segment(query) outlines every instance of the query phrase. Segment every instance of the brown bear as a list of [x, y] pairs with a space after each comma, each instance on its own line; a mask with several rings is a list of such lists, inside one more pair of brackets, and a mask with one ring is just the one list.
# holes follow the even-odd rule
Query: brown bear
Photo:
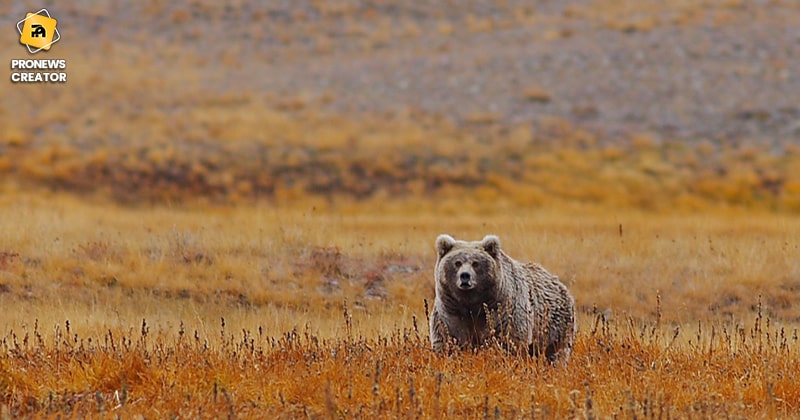
[[518, 262], [503, 252], [498, 236], [488, 235], [480, 241], [469, 242], [457, 240], [443, 233], [435, 240], [438, 258], [435, 270], [436, 295], [430, 319], [430, 338], [434, 350], [441, 351], [453, 344], [462, 349], [476, 348], [496, 342], [515, 353], [525, 353], [535, 356], [543, 354], [551, 362], [569, 359], [576, 329], [574, 300], [563, 283], [539, 264]]

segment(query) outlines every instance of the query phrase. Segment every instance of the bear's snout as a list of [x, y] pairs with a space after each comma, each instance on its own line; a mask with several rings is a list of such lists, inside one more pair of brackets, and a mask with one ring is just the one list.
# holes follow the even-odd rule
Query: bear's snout
[[472, 282], [473, 277], [471, 273], [467, 271], [461, 271], [459, 274], [459, 278], [458, 285], [459, 289], [464, 290], [471, 290], [474, 286], [473, 280]]

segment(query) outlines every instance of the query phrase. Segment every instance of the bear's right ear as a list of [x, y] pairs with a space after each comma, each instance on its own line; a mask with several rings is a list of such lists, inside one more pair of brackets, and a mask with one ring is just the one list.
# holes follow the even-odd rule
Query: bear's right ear
[[455, 239], [449, 235], [445, 234], [442, 234], [437, 237], [436, 244], [437, 253], [439, 258], [441, 258], [446, 254], [454, 247], [455, 243]]

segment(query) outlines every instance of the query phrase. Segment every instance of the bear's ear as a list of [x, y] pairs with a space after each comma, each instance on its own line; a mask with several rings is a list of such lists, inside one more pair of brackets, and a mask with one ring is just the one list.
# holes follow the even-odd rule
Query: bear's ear
[[446, 254], [454, 247], [455, 243], [455, 239], [449, 235], [445, 234], [442, 234], [437, 237], [436, 244], [437, 253], [439, 258], [441, 258]]
[[494, 258], [497, 258], [501, 248], [500, 241], [498, 237], [494, 235], [486, 235], [481, 242], [481, 245], [485, 252]]

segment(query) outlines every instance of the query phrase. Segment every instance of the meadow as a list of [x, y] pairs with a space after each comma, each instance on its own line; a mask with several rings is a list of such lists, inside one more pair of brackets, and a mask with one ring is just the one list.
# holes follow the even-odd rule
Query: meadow
[[[797, 341], [800, 253], [800, 152], [790, 141], [776, 154], [755, 143], [661, 142], [642, 133], [611, 142], [562, 120], [552, 120], [543, 132], [486, 122], [460, 125], [426, 115], [364, 116], [352, 119], [307, 110], [291, 112], [248, 101], [201, 104], [181, 118], [187, 126], [211, 129], [179, 142], [156, 140], [172, 134], [170, 122], [155, 113], [147, 118], [155, 139], [126, 144], [79, 142], [65, 132], [43, 142], [8, 130], [2, 135], [0, 217], [0, 416], [239, 417], [588, 417], [792, 417], [800, 404], [794, 373], [800, 353]], [[548, 366], [537, 360], [518, 360], [494, 349], [448, 357], [432, 353], [427, 338], [427, 310], [433, 299], [434, 238], [443, 231], [467, 240], [497, 233], [510, 256], [541, 263], [562, 278], [577, 299], [579, 331], [573, 357], [566, 366]], [[96, 123], [100, 133], [132, 123], [114, 119]]]
[[[794, 88], [794, 32], [800, 8], [792, 1], [554, 1], [534, 8], [524, 1], [466, 1], [457, 9], [443, 2], [296, 1], [292, 2], [75, 2], [52, 9], [65, 36], [47, 57], [67, 59], [68, 83], [59, 86], [3, 85], [0, 107], [0, 419], [21, 418], [794, 418], [800, 408], [800, 388], [797, 384], [800, 275], [800, 161]], [[443, 232], [468, 241], [496, 233], [508, 255], [540, 263], [563, 280], [577, 300], [578, 332], [571, 360], [563, 367], [511, 356], [496, 348], [440, 356], [429, 349], [427, 315], [433, 300], [434, 239]], [[0, 3], [0, 23], [9, 28], [34, 4]], [[22, 48], [0, 50], [0, 62], [20, 57]]]
[[[17, 191], [3, 196], [0, 263], [0, 303], [3, 308], [0, 366], [0, 393], [3, 417], [74, 415], [169, 417], [445, 417], [792, 417], [800, 398], [793, 376], [799, 355], [796, 306], [800, 220], [791, 215], [729, 208], [701, 213], [657, 213], [634, 209], [614, 210], [576, 206], [458, 213], [457, 202], [418, 204], [422, 200], [365, 202], [350, 200], [197, 207], [155, 206], [136, 207], [62, 193]], [[494, 349], [448, 356], [434, 354], [428, 344], [426, 308], [433, 301], [433, 239], [442, 231], [469, 239], [496, 232], [511, 255], [540, 262], [566, 281], [579, 307], [579, 330], [572, 360], [564, 367], [515, 358]]]

